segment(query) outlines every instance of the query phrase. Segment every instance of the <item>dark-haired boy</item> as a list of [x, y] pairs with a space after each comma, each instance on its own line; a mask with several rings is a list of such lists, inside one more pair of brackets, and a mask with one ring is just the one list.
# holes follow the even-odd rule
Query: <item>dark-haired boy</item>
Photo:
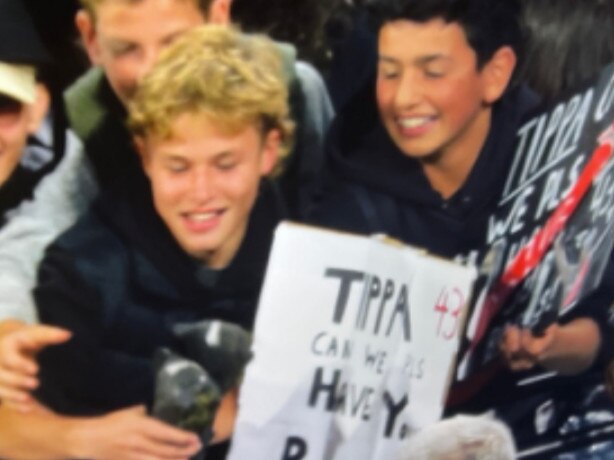
[[[379, 25], [378, 62], [376, 76], [340, 115], [332, 129], [329, 156], [334, 183], [312, 219], [316, 223], [361, 233], [383, 232], [438, 255], [474, 262], [486, 238], [487, 220], [496, 207], [512, 158], [516, 132], [524, 115], [537, 103], [536, 97], [522, 87], [511, 84], [517, 60], [519, 43], [518, 4], [513, 0], [379, 0], [373, 11]], [[582, 373], [592, 366], [599, 351], [601, 336], [600, 325], [606, 324], [606, 307], [613, 298], [607, 288], [585, 308], [579, 308], [562, 323], [552, 325], [540, 337], [514, 327], [509, 329], [503, 344], [504, 353], [512, 368], [540, 366], [566, 374]], [[451, 410], [480, 411], [493, 408], [513, 427], [519, 444], [526, 444], [543, 427], [535, 428], [550, 394], [532, 394], [533, 403], [514, 399], [514, 374], [502, 373], [498, 379], [475, 397], [454, 406]]]

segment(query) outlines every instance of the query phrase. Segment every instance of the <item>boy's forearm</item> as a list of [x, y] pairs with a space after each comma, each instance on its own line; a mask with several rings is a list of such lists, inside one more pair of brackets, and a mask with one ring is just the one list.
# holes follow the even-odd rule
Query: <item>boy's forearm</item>
[[12, 460], [58, 460], [70, 458], [83, 458], [79, 456], [82, 449], [82, 431], [79, 427], [81, 420], [76, 418], [60, 416], [40, 407], [26, 413], [22, 413], [0, 405], [0, 457]]

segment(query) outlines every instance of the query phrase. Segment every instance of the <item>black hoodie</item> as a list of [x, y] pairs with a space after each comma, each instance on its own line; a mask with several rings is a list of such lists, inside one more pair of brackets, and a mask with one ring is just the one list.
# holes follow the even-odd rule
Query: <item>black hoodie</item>
[[174, 324], [210, 318], [226, 320], [250, 329], [253, 323], [260, 287], [265, 271], [274, 228], [285, 215], [285, 207], [276, 190], [268, 181], [263, 181], [243, 242], [229, 266], [220, 270], [207, 269], [181, 249], [154, 209], [151, 196], [141, 182], [135, 185], [132, 191], [122, 192], [123, 201], [103, 193], [90, 211], [49, 247], [39, 269], [39, 282], [34, 294], [41, 321], [72, 330], [73, 338], [65, 344], [45, 350], [40, 356], [42, 387], [38, 394], [46, 404], [63, 413], [84, 415], [101, 413], [136, 404], [150, 403], [153, 395], [153, 352], [162, 345], [183, 352], [171, 329]]
[[432, 188], [417, 161], [404, 155], [395, 145], [380, 122], [375, 107], [372, 85], [358, 94], [334, 122], [328, 141], [328, 170], [323, 197], [310, 219], [313, 223], [359, 233], [385, 233], [412, 245], [425, 248], [432, 253], [447, 257], [464, 256], [482, 246], [485, 240], [486, 220], [496, 205], [512, 158], [516, 131], [525, 115], [536, 105], [537, 97], [527, 89], [521, 87], [509, 92], [494, 108], [491, 129], [482, 151], [463, 186], [450, 199], [444, 199]]

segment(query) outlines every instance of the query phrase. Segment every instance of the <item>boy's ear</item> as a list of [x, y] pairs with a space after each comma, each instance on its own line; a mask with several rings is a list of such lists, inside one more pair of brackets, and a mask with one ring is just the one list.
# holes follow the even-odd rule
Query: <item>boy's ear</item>
[[281, 146], [281, 132], [277, 129], [271, 129], [266, 135], [264, 139], [261, 160], [261, 175], [264, 176], [271, 174], [275, 169], [279, 158]]
[[144, 138], [140, 136], [133, 136], [133, 144], [137, 153], [138, 154], [144, 171], [147, 176], [149, 176], [149, 157], [146, 151], [146, 143]]
[[515, 68], [517, 60], [516, 52], [509, 46], [503, 46], [496, 51], [490, 60], [487, 62], [482, 70], [482, 74], [485, 82], [484, 91], [484, 100], [486, 104], [491, 104], [495, 102], [502, 96], [509, 84]]
[[28, 125], [28, 133], [32, 134], [37, 131], [49, 109], [50, 103], [50, 96], [49, 92], [45, 86], [41, 84], [36, 84], [36, 96], [33, 103], [29, 104]]
[[207, 16], [207, 21], [210, 23], [215, 24], [228, 25], [231, 21], [231, 6], [232, 0], [213, 0], [209, 8]]
[[76, 14], [75, 19], [75, 23], [81, 37], [81, 39], [89, 57], [91, 63], [95, 65], [99, 64], [100, 58], [100, 49], [97, 38], [94, 19], [85, 9], [81, 9]]

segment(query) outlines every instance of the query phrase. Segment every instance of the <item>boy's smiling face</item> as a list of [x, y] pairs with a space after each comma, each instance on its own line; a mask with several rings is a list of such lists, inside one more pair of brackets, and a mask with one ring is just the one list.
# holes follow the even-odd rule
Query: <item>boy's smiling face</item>
[[379, 58], [377, 76], [377, 100], [381, 118], [390, 136], [405, 155], [424, 161], [435, 161], [450, 156], [458, 157], [466, 155], [470, 158], [479, 151], [490, 126], [490, 106], [501, 94], [505, 86], [499, 91], [494, 86], [489, 62], [478, 70], [476, 54], [467, 41], [464, 31], [458, 23], [447, 23], [438, 18], [423, 23], [406, 20], [397, 20], [384, 24], [379, 33]]
[[258, 193], [261, 178], [271, 172], [276, 163], [280, 145], [279, 133], [273, 130], [264, 135], [256, 124], [250, 124], [234, 132], [222, 129], [202, 114], [186, 113], [178, 117], [171, 125], [171, 136], [166, 139], [151, 137], [138, 142], [145, 171], [151, 182], [155, 208], [179, 244], [187, 253], [214, 268], [222, 268], [230, 262], [238, 250], [246, 232], [250, 214]]
[[33, 134], [38, 128], [48, 108], [49, 97], [47, 92], [40, 84], [37, 88], [36, 100], [31, 104], [21, 102], [0, 92], [0, 186], [4, 183], [12, 174], [19, 162], [23, 153], [28, 135]]

